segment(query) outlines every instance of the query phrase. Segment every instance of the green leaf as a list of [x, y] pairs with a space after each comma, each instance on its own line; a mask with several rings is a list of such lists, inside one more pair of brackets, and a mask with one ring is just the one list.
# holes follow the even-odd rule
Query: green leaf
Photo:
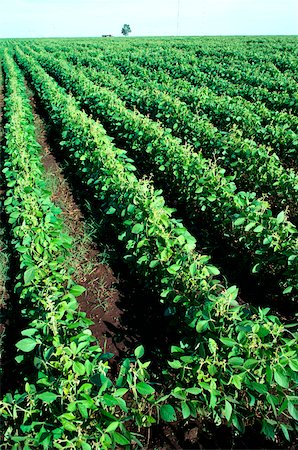
[[113, 432], [113, 436], [114, 438], [116, 443], [122, 446], [129, 445], [130, 443], [128, 439], [119, 433], [115, 431]]
[[141, 345], [137, 347], [134, 352], [136, 358], [138, 359], [143, 357], [144, 353], [144, 347]]
[[284, 435], [286, 439], [286, 440], [290, 441], [290, 438], [288, 430], [287, 425], [283, 423], [280, 424], [280, 425]]
[[73, 295], [73, 296], [78, 297], [83, 294], [86, 290], [83, 286], [75, 285], [76, 286], [72, 286], [69, 292]]
[[78, 403], [78, 409], [80, 412], [83, 418], [88, 419], [89, 416], [87, 406], [83, 403]]
[[201, 393], [202, 392], [201, 388], [195, 387], [191, 387], [193, 388], [188, 388], [187, 387], [186, 392], [191, 394], [193, 395], [197, 395]]
[[39, 399], [43, 401], [43, 402], [48, 404], [54, 402], [58, 397], [59, 396], [51, 392], [43, 392], [45, 393], [38, 394], [37, 397]]
[[181, 406], [182, 414], [184, 419], [187, 419], [190, 415], [191, 414], [190, 409], [186, 402], [182, 402]]
[[274, 370], [274, 379], [278, 385], [279, 385], [285, 388], [288, 388], [289, 384], [288, 378], [280, 371], [278, 370]]
[[227, 420], [230, 421], [230, 420], [232, 413], [232, 406], [229, 401], [225, 400], [225, 415]]
[[219, 269], [216, 267], [211, 265], [207, 265], [206, 267], [209, 273], [211, 273], [213, 275], [219, 275], [220, 273]]
[[136, 388], [138, 392], [142, 395], [150, 395], [154, 393], [155, 391], [155, 389], [151, 386], [148, 384], [144, 382], [140, 382], [136, 384]]
[[258, 225], [256, 228], [255, 227], [253, 231], [256, 233], [259, 233], [263, 231], [264, 227], [262, 225]]
[[226, 338], [222, 337], [224, 338], [220, 338], [220, 340], [225, 346], [229, 347], [233, 347], [238, 344], [237, 343], [236, 341], [230, 338]]
[[196, 325], [196, 331], [199, 333], [201, 333], [207, 330], [208, 328], [209, 320], [200, 320], [202, 321], [198, 321]]
[[283, 290], [283, 294], [288, 294], [292, 292], [293, 288], [292, 286], [289, 286]]
[[121, 397], [125, 395], [127, 393], [128, 389], [126, 388], [120, 388], [116, 390], [113, 394], [114, 397]]
[[34, 340], [29, 338], [25, 338], [17, 342], [16, 345], [17, 348], [24, 352], [29, 352], [33, 350], [37, 344], [38, 343]]
[[27, 286], [34, 280], [35, 276], [35, 268], [33, 267], [31, 267], [25, 271], [24, 276], [24, 282], [25, 286]]
[[179, 360], [175, 360], [173, 361], [168, 361], [169, 366], [173, 368], [174, 369], [180, 369], [182, 366], [181, 362]]
[[247, 219], [243, 217], [239, 217], [241, 218], [236, 219], [234, 223], [234, 226], [239, 226], [243, 224], [246, 220]]
[[120, 423], [117, 421], [113, 421], [115, 422], [110, 423], [108, 427], [106, 428], [105, 432], [107, 433], [111, 433], [115, 431], [118, 427]]
[[189, 268], [191, 276], [194, 277], [196, 276], [197, 272], [197, 263], [195, 262], [191, 264]]
[[171, 265], [171, 266], [167, 268], [167, 271], [171, 274], [176, 274], [180, 269], [180, 265], [176, 264], [175, 264]]
[[291, 416], [297, 421], [298, 421], [298, 411], [290, 401], [288, 404], [288, 410]]
[[233, 285], [231, 286], [226, 290], [226, 294], [230, 296], [231, 301], [236, 300], [236, 299], [238, 295], [239, 289], [238, 290], [237, 286]]
[[282, 223], [285, 219], [285, 212], [283, 211], [281, 211], [277, 216], [276, 220], [278, 224]]
[[262, 264], [258, 263], [254, 265], [252, 269], [252, 273], [258, 273], [261, 267], [261, 265]]
[[294, 371], [297, 372], [298, 372], [298, 361], [296, 360], [290, 360], [289, 363], [290, 368]]
[[246, 224], [245, 230], [246, 232], [253, 228], [256, 224], [255, 222], [250, 222], [247, 226]]
[[257, 366], [259, 363], [259, 361], [255, 359], [249, 358], [251, 359], [246, 360], [243, 365], [245, 369], [250, 369]]
[[92, 447], [86, 442], [82, 442], [81, 445], [82, 450], [92, 450]]
[[233, 375], [231, 378], [231, 383], [233, 383], [234, 384], [236, 388], [240, 390], [241, 388], [242, 379], [241, 376], [237, 375]]
[[167, 404], [168, 405], [162, 405], [160, 409], [160, 415], [163, 421], [164, 420], [166, 422], [173, 422], [177, 420], [176, 413], [174, 409], [171, 405]]
[[25, 336], [30, 337], [37, 333], [38, 330], [35, 328], [28, 328], [30, 329], [26, 329], [22, 331], [21, 332], [22, 336]]
[[142, 223], [138, 223], [134, 225], [131, 231], [133, 234], [137, 234], [141, 233], [144, 229], [144, 225]]
[[85, 374], [85, 366], [81, 363], [77, 361], [74, 361], [73, 366], [72, 366], [74, 371], [77, 375], [81, 376]]
[[242, 366], [244, 362], [244, 359], [241, 357], [233, 357], [229, 358], [228, 362], [233, 366]]
[[77, 430], [77, 426], [73, 423], [69, 421], [64, 419], [64, 421], [62, 418], [62, 424], [64, 428], [68, 431], [76, 432]]

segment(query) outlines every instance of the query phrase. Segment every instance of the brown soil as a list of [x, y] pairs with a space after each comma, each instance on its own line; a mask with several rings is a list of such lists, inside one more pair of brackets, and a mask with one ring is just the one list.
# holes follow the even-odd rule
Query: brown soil
[[28, 87], [28, 92], [30, 96], [30, 102], [33, 109], [37, 140], [41, 147], [42, 161], [45, 169], [46, 177], [50, 179], [55, 186], [52, 198], [53, 202], [61, 208], [66, 231], [74, 239], [69, 264], [75, 270], [72, 276], [76, 283], [85, 287], [86, 291], [78, 299], [80, 309], [95, 323], [91, 327], [92, 332], [98, 340], [104, 351], [118, 356], [120, 352], [126, 351], [125, 343], [117, 342], [121, 327], [120, 317], [123, 313], [119, 305], [120, 293], [117, 287], [117, 280], [109, 266], [100, 262], [102, 258], [101, 253], [94, 242], [86, 234], [86, 227], [83, 215], [72, 194], [70, 187], [65, 179], [61, 169], [52, 152], [48, 142], [45, 123], [37, 112], [36, 102], [32, 93]]
[[[0, 358], [2, 353], [1, 342], [1, 337], [5, 334], [5, 330], [7, 325], [5, 317], [6, 305], [8, 298], [8, 294], [5, 283], [7, 281], [0, 279], [0, 308], [1, 316], [3, 316], [3, 322], [0, 323]], [[2, 68], [0, 64], [0, 149], [1, 149], [3, 138], [4, 133], [3, 132], [3, 118], [4, 96], [4, 86], [2, 82], [3, 81]], [[2, 236], [0, 231], [0, 254], [4, 253], [6, 250], [4, 242], [2, 240]], [[2, 188], [2, 178], [1, 176], [0, 189], [0, 201], [4, 200], [4, 192], [5, 192]], [[0, 223], [1, 229], [3, 225], [2, 211], [2, 210], [0, 210]], [[0, 160], [1, 162], [0, 167], [0, 171], [2, 171], [2, 162], [3, 154], [0, 154]], [[5, 258], [3, 258], [4, 263]], [[3, 150], [0, 151], [3, 152]]]

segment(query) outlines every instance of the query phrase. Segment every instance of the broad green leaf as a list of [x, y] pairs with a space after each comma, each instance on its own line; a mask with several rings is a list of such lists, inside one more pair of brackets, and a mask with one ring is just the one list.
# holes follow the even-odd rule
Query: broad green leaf
[[209, 273], [211, 273], [213, 275], [219, 275], [220, 273], [219, 269], [216, 267], [211, 265], [207, 265], [206, 267]]
[[240, 390], [241, 389], [242, 381], [241, 376], [237, 375], [233, 375], [231, 378], [231, 383], [233, 383], [234, 384], [236, 388]]
[[51, 403], [57, 399], [58, 397], [59, 396], [51, 392], [45, 392], [40, 394], [39, 395], [38, 393], [37, 398], [41, 400], [45, 403]]
[[162, 419], [163, 420], [167, 422], [173, 422], [177, 420], [176, 413], [174, 409], [171, 405], [167, 404], [168, 405], [162, 405], [160, 409], [160, 415]]
[[244, 359], [241, 357], [233, 357], [229, 358], [228, 362], [233, 366], [242, 366], [244, 362]]
[[255, 222], [250, 222], [247, 226], [246, 224], [245, 230], [246, 232], [253, 228], [256, 224]]
[[81, 445], [82, 450], [92, 450], [92, 447], [86, 442], [82, 442]]
[[62, 424], [64, 428], [68, 431], [75, 432], [77, 431], [77, 426], [73, 423], [69, 421], [64, 419], [63, 421], [62, 419]]
[[115, 431], [114, 430], [113, 434], [112, 434], [114, 438], [116, 443], [122, 446], [129, 445], [130, 443], [128, 439], [119, 433]]
[[33, 350], [37, 344], [38, 343], [34, 340], [29, 338], [25, 338], [17, 342], [16, 345], [17, 348], [24, 352], [29, 352]]
[[69, 292], [73, 295], [73, 296], [78, 297], [83, 294], [86, 290], [83, 286], [75, 285], [76, 286], [72, 286]]
[[31, 267], [27, 269], [24, 274], [24, 283], [26, 287], [28, 285], [34, 280], [35, 276], [35, 268], [33, 267]]
[[175, 264], [171, 265], [171, 266], [167, 268], [167, 271], [171, 274], [176, 274], [180, 269], [180, 265], [176, 264]]
[[108, 427], [106, 428], [105, 432], [107, 433], [111, 433], [115, 431], [119, 426], [120, 423], [117, 421], [113, 421], [115, 422], [110, 423]]
[[239, 289], [238, 290], [237, 286], [233, 285], [234, 286], [230, 286], [226, 291], [226, 295], [227, 293], [231, 299], [231, 300], [235, 300], [237, 298]]
[[289, 384], [288, 378], [280, 371], [278, 370], [274, 370], [274, 379], [278, 385], [279, 385], [285, 388], [288, 388]]
[[292, 286], [289, 286], [283, 290], [283, 294], [288, 294], [292, 292], [293, 288]]
[[244, 217], [239, 217], [241, 218], [236, 219], [234, 223], [234, 226], [239, 226], [243, 224], [246, 220]]
[[37, 333], [38, 330], [35, 328], [28, 328], [30, 329], [26, 329], [22, 331], [21, 330], [21, 334], [24, 336], [30, 337]]
[[133, 234], [137, 234], [141, 233], [144, 229], [144, 225], [142, 223], [138, 223], [134, 225], [131, 231]]
[[182, 402], [181, 406], [182, 414], [184, 419], [187, 419], [190, 415], [191, 414], [190, 409], [186, 402]]
[[298, 361], [296, 360], [290, 360], [289, 363], [290, 368], [294, 371], [297, 372], [298, 372]]
[[170, 366], [171, 367], [174, 369], [180, 369], [182, 366], [181, 362], [179, 360], [176, 360], [172, 361], [168, 361], [168, 363]]
[[197, 387], [193, 387], [191, 388], [187, 388], [186, 391], [191, 394], [193, 395], [197, 395], [201, 393], [203, 391], [199, 388]]
[[276, 219], [278, 224], [282, 223], [285, 219], [285, 213], [286, 212], [282, 211], [278, 214]]
[[290, 438], [288, 430], [287, 425], [283, 423], [280, 424], [280, 425], [284, 435], [286, 439], [286, 440], [290, 441]]
[[136, 358], [138, 359], [143, 357], [144, 353], [144, 347], [141, 345], [137, 347], [134, 352]]
[[128, 391], [128, 389], [126, 388], [120, 388], [116, 390], [113, 394], [114, 397], [121, 397], [125, 395]]
[[207, 330], [208, 328], [209, 320], [200, 320], [202, 321], [198, 321], [196, 325], [196, 331], [199, 333], [201, 333]]
[[253, 358], [246, 360], [243, 365], [245, 369], [250, 369], [258, 365], [259, 363], [259, 361], [255, 359], [251, 359]]
[[253, 231], [256, 233], [259, 233], [263, 231], [264, 227], [262, 225], [258, 225], [256, 228], [255, 227]]
[[144, 382], [140, 382], [136, 384], [136, 388], [138, 392], [142, 395], [150, 395], [154, 393], [155, 391], [155, 389], [151, 386], [148, 384]]
[[80, 376], [84, 375], [85, 373], [85, 367], [81, 362], [75, 361], [74, 360], [73, 367], [74, 372]]
[[197, 266], [196, 262], [195, 262], [191, 264], [189, 269], [190, 271], [191, 276], [194, 277], [195, 277], [195, 276], [197, 273]]
[[229, 401], [225, 400], [225, 415], [227, 420], [230, 421], [230, 420], [232, 413], [232, 406]]
[[229, 347], [233, 347], [238, 344], [237, 343], [236, 341], [230, 338], [227, 338], [224, 337], [220, 338], [220, 340], [225, 346]]
[[88, 419], [89, 416], [87, 406], [83, 403], [78, 403], [78, 409], [80, 412], [83, 418]]
[[294, 403], [289, 402], [288, 405], [288, 410], [291, 416], [297, 421], [298, 421], [298, 411], [293, 404]]

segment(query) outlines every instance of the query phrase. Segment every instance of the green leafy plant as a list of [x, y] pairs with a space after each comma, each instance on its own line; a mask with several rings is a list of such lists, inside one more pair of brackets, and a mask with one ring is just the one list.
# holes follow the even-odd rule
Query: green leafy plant
[[[160, 400], [159, 415], [171, 421], [175, 417], [171, 407], [178, 403], [181, 414], [185, 417], [202, 413], [210, 417], [217, 423], [229, 423], [241, 433], [248, 424], [261, 420], [266, 436], [273, 438], [280, 428], [285, 435], [297, 427], [293, 406], [297, 401], [295, 394], [297, 383], [296, 361], [297, 357], [296, 332], [287, 328], [265, 308], [257, 309], [238, 304], [238, 289], [234, 286], [224, 287], [219, 277], [219, 271], [212, 263], [209, 256], [198, 254], [195, 250], [195, 240], [180, 222], [171, 217], [172, 210], [166, 206], [160, 191], [156, 191], [147, 179], [138, 180], [135, 175], [135, 168], [125, 151], [114, 147], [102, 126], [77, 108], [76, 101], [54, 82], [34, 60], [18, 52], [18, 59], [23, 69], [30, 77], [51, 120], [62, 136], [61, 149], [75, 167], [83, 183], [93, 194], [108, 215], [113, 216], [113, 222], [126, 249], [126, 260], [160, 295], [163, 302], [177, 317], [183, 338], [180, 343], [172, 348], [173, 359], [169, 362], [168, 375], [171, 381], [166, 396], [171, 395], [171, 401], [166, 398]], [[135, 384], [132, 377], [131, 385], [138, 395], [150, 396], [154, 392], [146, 384]]]

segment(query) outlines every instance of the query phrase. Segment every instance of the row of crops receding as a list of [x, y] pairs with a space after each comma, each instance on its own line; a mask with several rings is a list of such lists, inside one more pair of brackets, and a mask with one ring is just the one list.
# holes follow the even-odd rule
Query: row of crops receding
[[[213, 424], [230, 428], [235, 435], [244, 435], [247, 429], [274, 442], [276, 448], [294, 445], [298, 429], [298, 355], [297, 336], [298, 250], [297, 216], [298, 184], [297, 161], [298, 132], [296, 64], [292, 55], [298, 52], [295, 38], [270, 38], [92, 39], [0, 40], [1, 84], [3, 95], [1, 166], [3, 178], [1, 186], [2, 229], [13, 260], [13, 275], [9, 283], [15, 310], [21, 320], [12, 347], [3, 337], [1, 352], [14, 355], [19, 380], [4, 387], [0, 402], [3, 448], [23, 449], [36, 448], [68, 448], [97, 449], [150, 447], [148, 429], [167, 423], [177, 427], [198, 420], [202, 427]], [[46, 181], [33, 113], [28, 94], [28, 84], [54, 138], [59, 158], [80, 182], [80, 188], [117, 233], [121, 258], [135, 277], [158, 298], [170, 320], [168, 325], [169, 347], [161, 368], [143, 358], [147, 348], [141, 343], [111, 370], [110, 355], [101, 348], [90, 330], [93, 321], [80, 309], [80, 297], [85, 289], [74, 282], [68, 256], [73, 241], [65, 230], [63, 219]], [[0, 265], [0, 289], [4, 291], [10, 259], [5, 255]]]

